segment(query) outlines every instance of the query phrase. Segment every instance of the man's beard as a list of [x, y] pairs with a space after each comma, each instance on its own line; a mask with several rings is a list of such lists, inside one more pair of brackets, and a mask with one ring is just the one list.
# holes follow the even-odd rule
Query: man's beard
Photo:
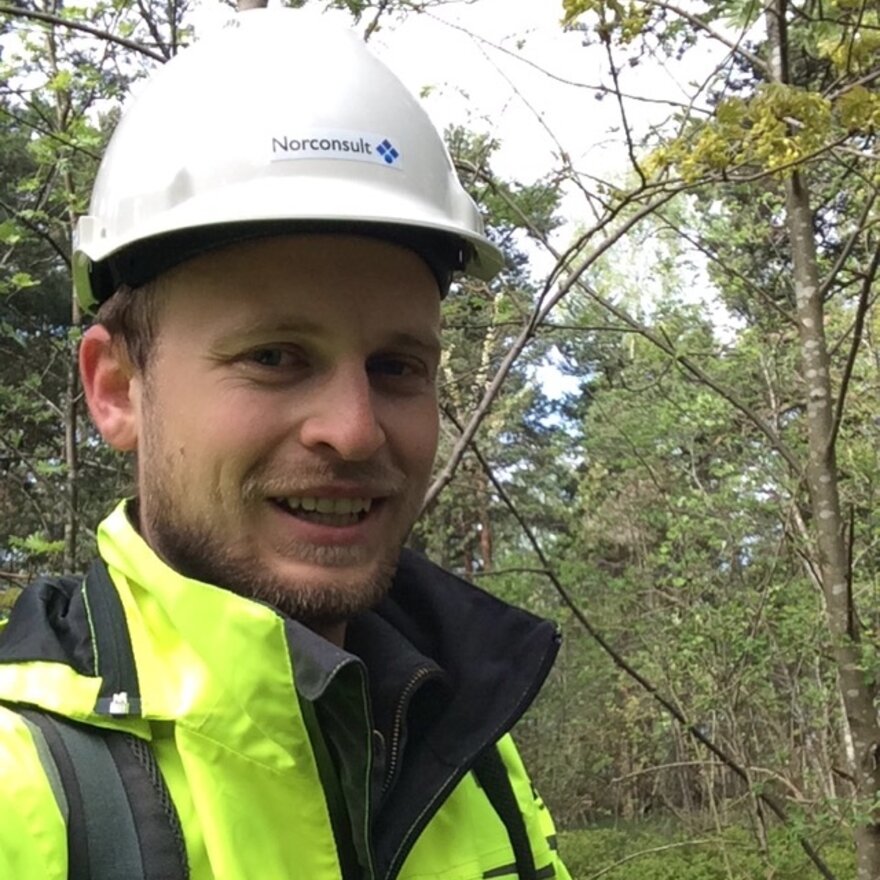
[[[246, 544], [226, 539], [213, 525], [209, 515], [201, 511], [182, 512], [179, 500], [186, 487], [171, 488], [175, 477], [168, 460], [164, 468], [147, 468], [141, 483], [143, 498], [137, 512], [141, 531], [161, 558], [183, 576], [229, 590], [239, 595], [260, 601], [318, 631], [337, 625], [372, 607], [384, 597], [390, 588], [406, 533], [402, 534], [368, 573], [346, 574], [345, 565], [351, 558], [349, 548], [294, 543], [288, 548], [290, 558], [326, 571], [326, 577], [308, 584], [298, 584], [267, 569], [256, 554], [250, 555]], [[348, 479], [389, 487], [401, 487], [406, 478], [397, 470], [360, 463], [342, 463], [333, 466], [325, 465], [306, 469], [296, 480], [287, 472], [278, 485], [313, 485], [334, 479]], [[270, 503], [272, 479], [253, 474], [242, 487], [242, 505]], [[419, 511], [414, 505], [407, 523], [407, 532]]]

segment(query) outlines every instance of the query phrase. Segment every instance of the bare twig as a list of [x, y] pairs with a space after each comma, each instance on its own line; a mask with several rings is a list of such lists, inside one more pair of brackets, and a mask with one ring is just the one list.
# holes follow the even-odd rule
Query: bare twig
[[829, 448], [834, 447], [843, 419], [844, 406], [858, 353], [862, 342], [866, 318], [869, 310], [870, 294], [880, 266], [880, 248], [875, 248], [871, 262], [864, 277], [859, 297], [859, 301], [853, 328], [853, 337], [843, 374], [837, 399], [832, 432], [829, 441]]
[[585, 880], [595, 880], [613, 871], [622, 865], [644, 856], [679, 848], [702, 845], [708, 845], [717, 843], [717, 841], [710, 839], [694, 839], [696, 840], [683, 841], [642, 850], [632, 853], [588, 876]]
[[[477, 459], [501, 500], [521, 528], [559, 597], [574, 617], [618, 668], [635, 681], [695, 739], [739, 777], [746, 785], [751, 786], [750, 772], [705, 733], [701, 726], [690, 722], [678, 706], [661, 693], [660, 689], [637, 670], [610, 643], [581, 609], [556, 574], [553, 566], [544, 552], [534, 532], [524, 518], [476, 444], [470, 440], [469, 449]], [[806, 837], [798, 836], [801, 846], [826, 880], [835, 880], [835, 876]], [[763, 790], [756, 792], [756, 796], [784, 823], [788, 824], [788, 818], [784, 805], [770, 792]]]
[[15, 17], [38, 20], [46, 23], [86, 33], [99, 39], [122, 46], [159, 62], [164, 63], [166, 59], [163, 55], [150, 49], [142, 44], [74, 20], [69, 20], [53, 14], [14, 6], [0, 5], [0, 13]]
[[611, 76], [614, 84], [614, 92], [618, 105], [621, 120], [626, 140], [630, 163], [639, 177], [642, 189], [647, 185], [647, 179], [637, 159], [630, 126], [620, 88], [619, 73], [615, 64], [610, 41], [604, 40]]
[[734, 53], [750, 64], [756, 72], [763, 75], [767, 78], [771, 78], [771, 71], [769, 66], [758, 56], [744, 48], [739, 41], [733, 41], [698, 16], [674, 4], [655, 0], [646, 0], [646, 5], [672, 12], [706, 34], [714, 40], [727, 47]]
[[[598, 95], [603, 95], [608, 91], [606, 86], [600, 84], [596, 85], [569, 79], [558, 75], [523, 55], [484, 37], [463, 26], [447, 20], [432, 13], [425, 13], [429, 17], [446, 27], [463, 33], [476, 42], [508, 56], [520, 63], [535, 70], [549, 79], [570, 87], [594, 92]], [[622, 96], [626, 99], [648, 104], [667, 106], [674, 109], [693, 109], [690, 105], [681, 102], [622, 92]], [[699, 108], [695, 111], [707, 116], [711, 115], [711, 110]]]

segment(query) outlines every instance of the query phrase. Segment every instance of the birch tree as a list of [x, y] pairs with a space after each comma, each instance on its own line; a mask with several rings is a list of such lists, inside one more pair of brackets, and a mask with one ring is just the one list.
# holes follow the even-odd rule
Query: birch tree
[[[859, 880], [880, 877], [880, 760], [880, 730], [877, 719], [876, 675], [870, 658], [877, 652], [876, 636], [861, 625], [867, 610], [860, 607], [859, 574], [852, 565], [856, 536], [842, 504], [838, 449], [855, 365], [864, 353], [864, 328], [874, 302], [874, 285], [878, 265], [876, 125], [880, 120], [877, 8], [844, 2], [821, 5], [774, 0], [764, 8], [717, 2], [696, 13], [662, 2], [607, 3], [602, 0], [564, 0], [567, 25], [584, 28], [607, 50], [612, 92], [623, 104], [620, 84], [624, 60], [648, 46], [657, 51], [685, 51], [689, 42], [710, 40], [724, 46], [728, 54], [710, 80], [708, 118], [683, 113], [659, 134], [648, 138], [630, 154], [633, 171], [646, 184], [653, 180], [676, 180], [719, 200], [738, 187], [747, 191], [759, 181], [782, 190], [784, 209], [767, 230], [783, 248], [790, 302], [777, 303], [795, 329], [801, 369], [794, 395], [803, 399], [802, 442], [788, 443], [761, 412], [740, 402], [775, 454], [784, 459], [793, 481], [792, 495], [805, 514], [795, 517], [793, 540], [798, 541], [806, 570], [821, 590], [852, 752], [850, 765], [857, 803], [854, 825]], [[825, 190], [818, 208], [814, 188], [835, 178], [835, 171], [844, 173], [850, 198], [838, 203]], [[831, 308], [844, 316], [842, 328], [832, 329]]]

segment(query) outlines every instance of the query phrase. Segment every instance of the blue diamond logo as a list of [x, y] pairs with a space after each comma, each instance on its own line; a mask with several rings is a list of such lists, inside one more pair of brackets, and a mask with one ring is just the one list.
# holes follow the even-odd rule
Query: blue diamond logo
[[381, 142], [377, 148], [377, 151], [387, 164], [392, 165], [400, 156], [399, 152], [387, 138]]

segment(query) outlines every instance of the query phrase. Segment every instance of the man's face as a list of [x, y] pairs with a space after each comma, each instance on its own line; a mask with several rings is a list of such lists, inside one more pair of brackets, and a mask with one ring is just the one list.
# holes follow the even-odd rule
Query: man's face
[[434, 276], [416, 254], [390, 244], [364, 238], [332, 236], [289, 236], [245, 243], [198, 257], [163, 277], [156, 347], [146, 373], [131, 382], [137, 429], [140, 527], [148, 543], [180, 573], [268, 601], [309, 624], [332, 625], [375, 603], [386, 590], [402, 544], [420, 510], [436, 450], [438, 424], [435, 379], [439, 355], [439, 296]]

